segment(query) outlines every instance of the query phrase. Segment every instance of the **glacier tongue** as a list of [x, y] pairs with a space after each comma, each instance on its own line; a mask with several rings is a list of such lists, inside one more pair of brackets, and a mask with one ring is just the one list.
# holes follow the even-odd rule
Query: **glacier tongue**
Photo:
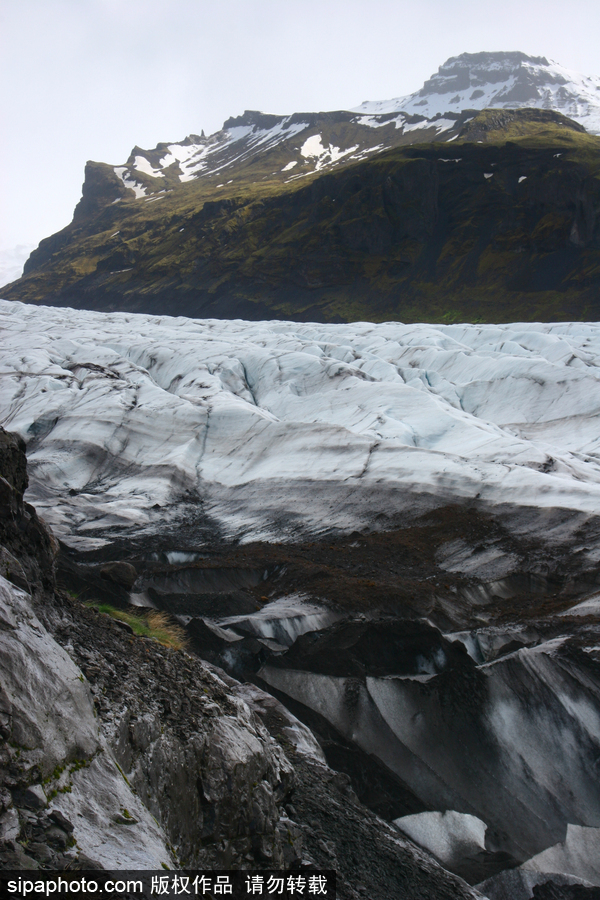
[[373, 526], [382, 512], [389, 516], [417, 506], [476, 499], [490, 504], [569, 509], [593, 516], [600, 506], [599, 429], [600, 325], [583, 323], [438, 326], [360, 323], [335, 325], [188, 319], [39, 307], [0, 301], [1, 330], [0, 413], [5, 428], [19, 432], [28, 442], [30, 497], [60, 536], [74, 545], [93, 547], [123, 532], [151, 533], [164, 525], [203, 520], [226, 536], [285, 539], [295, 534]]

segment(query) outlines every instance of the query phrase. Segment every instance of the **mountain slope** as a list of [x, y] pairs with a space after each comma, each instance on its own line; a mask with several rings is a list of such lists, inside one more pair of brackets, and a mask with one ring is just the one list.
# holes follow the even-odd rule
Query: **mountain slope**
[[600, 80], [569, 71], [545, 59], [517, 52], [464, 54], [447, 60], [418, 92], [396, 100], [363, 104], [355, 110], [275, 116], [252, 111], [226, 121], [221, 131], [209, 136], [192, 134], [182, 142], [160, 143], [149, 151], [136, 146], [123, 166], [88, 162], [82, 194], [71, 225], [41, 243], [25, 264], [24, 276], [1, 290], [6, 299], [83, 308], [223, 317], [312, 319], [321, 320], [487, 321], [584, 319], [598, 317], [599, 239], [597, 224], [600, 139], [584, 131], [600, 131]]
[[[24, 277], [2, 291], [5, 299], [87, 308], [221, 317], [314, 319], [319, 320], [488, 321], [586, 319], [597, 318], [600, 251], [597, 211], [600, 207], [600, 140], [559, 114], [541, 110], [487, 111], [463, 117], [451, 149], [441, 142], [401, 147], [284, 184], [266, 178], [214, 187], [203, 178], [175, 185], [165, 193], [137, 198], [108, 165], [88, 164], [82, 199], [71, 224], [33, 252]], [[246, 160], [246, 180], [250, 169], [268, 166], [266, 154]]]

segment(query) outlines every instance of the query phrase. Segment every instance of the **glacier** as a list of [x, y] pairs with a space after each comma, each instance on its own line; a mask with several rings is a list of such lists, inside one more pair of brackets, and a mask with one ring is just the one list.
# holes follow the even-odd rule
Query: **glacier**
[[588, 323], [478, 325], [328, 324], [203, 320], [39, 307], [0, 300], [0, 413], [3, 426], [27, 440], [31, 499], [62, 540], [74, 546], [98, 547], [120, 534], [146, 534], [200, 520], [223, 538], [289, 540], [302, 535], [387, 526], [394, 518], [449, 502], [475, 502], [499, 508], [575, 510], [581, 522], [600, 509], [600, 369], [600, 324]]
[[[0, 301], [0, 413], [2, 425], [27, 441], [28, 496], [63, 543], [59, 563], [63, 587], [87, 577], [86, 589], [171, 613], [186, 627], [194, 652], [246, 682], [240, 694], [254, 708], [289, 703], [288, 736], [300, 754], [350, 772], [374, 807], [427, 852], [492, 900], [529, 900], [534, 884], [599, 884], [597, 852], [600, 810], [595, 772], [600, 736], [598, 654], [600, 323], [419, 324], [249, 322], [70, 310]], [[397, 532], [420, 531], [422, 513], [438, 508], [442, 531], [425, 533], [433, 548], [428, 563], [422, 542], [391, 542], [381, 551], [373, 543]], [[114, 560], [125, 558], [137, 581], [113, 583]], [[475, 509], [455, 526], [442, 507]], [[509, 527], [487, 534], [481, 510]]]

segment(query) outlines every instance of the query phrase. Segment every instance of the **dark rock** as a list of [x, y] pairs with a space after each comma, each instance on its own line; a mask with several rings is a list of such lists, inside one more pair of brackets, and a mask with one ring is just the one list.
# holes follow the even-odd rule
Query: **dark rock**
[[105, 868], [102, 864], [91, 858], [81, 851], [71, 864], [69, 868], [76, 871], [85, 870], [102, 870]]
[[52, 848], [63, 850], [68, 846], [68, 836], [63, 829], [55, 826], [48, 829], [45, 833], [45, 839]]
[[0, 477], [4, 478], [21, 498], [28, 485], [28, 479], [25, 453], [26, 449], [25, 441], [20, 436], [0, 428]]
[[288, 651], [271, 659], [270, 665], [339, 676], [362, 677], [366, 674], [374, 676], [433, 674], [454, 667], [474, 668], [474, 664], [461, 644], [447, 640], [439, 630], [426, 621], [387, 618], [379, 620], [367, 620], [359, 618], [338, 623], [318, 632], [308, 632], [300, 636]]
[[32, 810], [40, 810], [46, 808], [48, 803], [45, 793], [41, 785], [34, 785], [22, 790], [13, 790], [12, 795], [15, 806], [20, 807], [25, 807]]
[[28, 846], [28, 849], [32, 856], [39, 862], [43, 864], [47, 864], [53, 860], [54, 856], [53, 852], [46, 843], [31, 841]]
[[19, 496], [17, 492], [9, 482], [4, 478], [0, 476], [0, 516], [6, 520], [11, 520], [15, 518], [20, 508]]
[[336, 860], [338, 897], [345, 899], [356, 898], [356, 884], [369, 884], [368, 897], [372, 900], [389, 900], [393, 898], [418, 898], [422, 900], [455, 900], [472, 896], [466, 884], [454, 878], [436, 865], [428, 854], [422, 853], [407, 841], [403, 841], [395, 829], [367, 810], [351, 797], [342, 797], [331, 777], [331, 771], [303, 757], [295, 756], [294, 763], [298, 779], [294, 793], [294, 806], [297, 812], [296, 823], [307, 823], [302, 833], [303, 858], [316, 868], [327, 869], [332, 867], [332, 859]]
[[[23, 492], [27, 486], [25, 443], [20, 437], [7, 433], [0, 427], [0, 543], [10, 555], [6, 558], [11, 572], [27, 586], [36, 583], [52, 589], [55, 582], [54, 566], [58, 548], [58, 544], [51, 531], [37, 514], [34, 508], [23, 501]], [[10, 556], [19, 562], [20, 570], [11, 568]]]
[[103, 578], [112, 581], [130, 591], [137, 579], [137, 572], [134, 566], [126, 562], [115, 562], [109, 563], [101, 567], [100, 572]]
[[118, 619], [114, 619], [114, 624], [122, 630], [132, 635], [135, 633], [131, 625], [126, 622], [122, 621]]
[[5, 810], [0, 817], [0, 842], [17, 839], [21, 829], [20, 822], [17, 810], [13, 807]]
[[4, 547], [0, 547], [0, 574], [16, 586], [27, 592], [30, 592], [30, 586], [22, 566], [16, 558]]
[[5, 869], [39, 869], [38, 862], [26, 854], [20, 844], [15, 841], [8, 841], [0, 845], [0, 868]]
[[73, 833], [74, 827], [72, 824], [64, 815], [60, 810], [50, 810], [48, 813], [48, 818], [50, 819], [64, 831], [69, 834]]

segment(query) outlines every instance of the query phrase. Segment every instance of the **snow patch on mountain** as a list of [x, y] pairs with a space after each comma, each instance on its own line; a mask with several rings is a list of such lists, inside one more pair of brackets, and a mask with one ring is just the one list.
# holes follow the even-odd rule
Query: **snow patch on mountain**
[[134, 162], [134, 166], [137, 170], [153, 177], [164, 177], [164, 173], [159, 169], [153, 168], [145, 157], [141, 156], [136, 156]]
[[328, 164], [335, 163], [345, 156], [352, 153], [358, 149], [358, 145], [354, 145], [344, 151], [338, 147], [331, 145], [325, 147], [322, 143], [322, 138], [321, 133], [310, 137], [305, 141], [300, 150], [301, 155], [308, 159], [312, 158], [315, 159], [315, 170], [319, 170]]
[[201, 175], [213, 175], [251, 156], [259, 149], [267, 150], [275, 147], [283, 141], [289, 140], [309, 127], [307, 122], [292, 122], [290, 117], [283, 117], [269, 127], [262, 127], [256, 124], [232, 125], [209, 137], [190, 136], [184, 142], [167, 145], [165, 154], [164, 148], [155, 165], [149, 160], [156, 155], [155, 151], [142, 151], [135, 154], [125, 167], [120, 167], [132, 174], [136, 171], [152, 177], [164, 177], [164, 170], [174, 165], [179, 168], [179, 181], [184, 182], [193, 180]]
[[136, 200], [146, 196], [146, 190], [143, 185], [131, 178], [126, 166], [121, 167], [114, 167], [115, 174], [122, 180], [125, 187], [134, 191]]

